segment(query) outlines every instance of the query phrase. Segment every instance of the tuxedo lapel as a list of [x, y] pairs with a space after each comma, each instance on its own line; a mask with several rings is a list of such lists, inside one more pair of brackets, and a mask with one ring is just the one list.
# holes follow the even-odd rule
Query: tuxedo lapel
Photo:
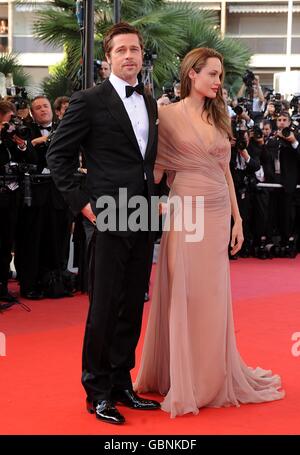
[[153, 143], [155, 135], [155, 126], [156, 116], [153, 107], [153, 105], [150, 100], [151, 100], [150, 96], [145, 96], [144, 94], [144, 98], [148, 114], [149, 122], [149, 128], [148, 141], [146, 150], [145, 157], [146, 158], [148, 152], [151, 150]]
[[124, 132], [130, 140], [141, 157], [142, 158], [138, 144], [131, 122], [124, 105], [122, 101], [115, 90], [112, 85], [109, 81], [102, 83], [103, 89], [105, 83], [105, 89], [104, 94], [106, 95], [103, 100], [103, 94], [99, 94], [102, 101], [105, 101], [105, 103], [112, 116], [113, 116], [120, 125], [124, 131]]

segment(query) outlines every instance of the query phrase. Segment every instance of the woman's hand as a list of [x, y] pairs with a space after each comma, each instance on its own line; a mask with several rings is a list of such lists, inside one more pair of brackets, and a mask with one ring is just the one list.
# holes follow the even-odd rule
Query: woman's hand
[[241, 249], [244, 239], [242, 225], [242, 220], [240, 219], [236, 221], [235, 222], [232, 229], [231, 242], [231, 250], [230, 254], [233, 256]]

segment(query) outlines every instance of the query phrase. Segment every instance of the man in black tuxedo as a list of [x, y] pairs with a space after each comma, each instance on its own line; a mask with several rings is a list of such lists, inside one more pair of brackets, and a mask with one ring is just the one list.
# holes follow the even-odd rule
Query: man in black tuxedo
[[[63, 264], [62, 249], [68, 224], [66, 204], [62, 196], [53, 183], [46, 161], [46, 153], [48, 146], [48, 137], [51, 131], [55, 130], [56, 125], [52, 121], [53, 115], [50, 101], [43, 95], [34, 98], [31, 103], [31, 112], [33, 121], [27, 124], [30, 131], [30, 135], [27, 140], [27, 163], [35, 166], [35, 170], [30, 170], [31, 206], [23, 205], [21, 211], [19, 224], [16, 257], [16, 262], [22, 297], [31, 300], [39, 300], [45, 297], [44, 291], [48, 297], [54, 296], [49, 293], [49, 287], [47, 283], [51, 281], [52, 275], [62, 271]], [[61, 297], [68, 293], [61, 291]]]
[[259, 170], [260, 166], [259, 156], [260, 154], [260, 146], [251, 136], [251, 139], [247, 130], [239, 130], [240, 140], [233, 139], [232, 144], [230, 166], [236, 193], [239, 210], [243, 219], [243, 227], [245, 240], [243, 246], [239, 255], [242, 257], [248, 257], [250, 253], [251, 247], [253, 240], [253, 234], [251, 228], [251, 218], [253, 203], [253, 188], [255, 185], [255, 172]]
[[278, 218], [279, 230], [281, 238], [281, 245], [288, 255], [290, 248], [289, 242], [293, 241], [294, 207], [294, 201], [297, 184], [299, 180], [300, 146], [300, 139], [298, 134], [291, 129], [291, 119], [288, 112], [283, 111], [278, 115], [277, 122], [277, 130], [274, 136], [265, 144], [264, 158], [262, 162], [264, 171], [265, 181], [269, 183], [278, 183], [283, 186], [282, 190], [274, 192], [271, 196], [271, 210], [273, 219]]
[[[47, 155], [48, 163], [55, 182], [75, 214], [82, 213], [94, 224], [100, 211], [96, 206], [97, 199], [102, 196], [118, 197], [119, 188], [127, 188], [128, 198], [140, 195], [149, 198], [154, 194], [153, 168], [156, 156], [157, 140], [157, 103], [150, 97], [142, 94], [142, 87], [136, 79], [141, 69], [143, 45], [139, 32], [129, 24], [119, 23], [109, 30], [103, 42], [104, 50], [112, 71], [110, 78], [98, 86], [73, 94], [68, 109], [60, 124]], [[159, 409], [159, 403], [141, 398], [133, 392], [130, 371], [135, 365], [135, 350], [140, 334], [150, 240], [149, 232], [114, 229], [102, 232], [96, 227], [90, 244], [89, 271], [90, 276], [89, 289], [90, 305], [84, 341], [82, 382], [87, 394], [87, 409], [99, 419], [109, 423], [120, 424], [126, 421], [114, 405], [118, 402], [134, 409]], [[80, 189], [73, 176], [80, 146], [84, 148], [87, 168], [87, 190]], [[117, 205], [116, 216], [121, 216], [122, 210]]]

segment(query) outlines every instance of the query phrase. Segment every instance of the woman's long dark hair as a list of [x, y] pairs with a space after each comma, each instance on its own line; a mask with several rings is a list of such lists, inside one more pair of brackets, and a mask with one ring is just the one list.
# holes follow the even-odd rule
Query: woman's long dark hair
[[[198, 74], [206, 64], [208, 58], [215, 58], [219, 59], [223, 67], [223, 59], [222, 55], [213, 49], [203, 47], [194, 49], [187, 54], [184, 58], [181, 65], [181, 75], [180, 79], [181, 83], [181, 100], [190, 95], [192, 84], [189, 74], [190, 70], [194, 69]], [[221, 83], [217, 93], [216, 98], [205, 98], [204, 109], [207, 113], [207, 117], [208, 123], [211, 119], [218, 129], [223, 131], [228, 137], [232, 136], [231, 124], [227, 109], [222, 93], [222, 87], [224, 79], [224, 69], [220, 77]]]

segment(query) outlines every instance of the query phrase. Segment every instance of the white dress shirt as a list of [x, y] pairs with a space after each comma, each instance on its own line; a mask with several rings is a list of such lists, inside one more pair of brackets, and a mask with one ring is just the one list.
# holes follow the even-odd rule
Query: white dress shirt
[[47, 131], [49, 130], [45, 128], [53, 127], [52, 126], [52, 122], [50, 122], [47, 126], [46, 124], [44, 129], [42, 126], [42, 124], [39, 128], [41, 132], [42, 137], [43, 136], [47, 136], [47, 138], [50, 134], [50, 131]]
[[[47, 136], [47, 138], [50, 134], [50, 131], [47, 131], [49, 130], [45, 128], [49, 128], [52, 127], [52, 123], [51, 121], [48, 125], [44, 125], [45, 127], [44, 129], [42, 125], [39, 126], [40, 131], [42, 136]], [[41, 173], [44, 174], [50, 174], [50, 170], [46, 167], [44, 167]]]
[[[148, 141], [149, 129], [149, 121], [148, 114], [143, 96], [135, 92], [131, 96], [127, 98], [126, 95], [126, 91], [125, 87], [129, 85], [127, 82], [121, 79], [112, 73], [109, 78], [111, 83], [121, 99], [129, 117], [143, 158], [145, 158], [145, 155]], [[134, 86], [138, 84], [137, 80]]]

